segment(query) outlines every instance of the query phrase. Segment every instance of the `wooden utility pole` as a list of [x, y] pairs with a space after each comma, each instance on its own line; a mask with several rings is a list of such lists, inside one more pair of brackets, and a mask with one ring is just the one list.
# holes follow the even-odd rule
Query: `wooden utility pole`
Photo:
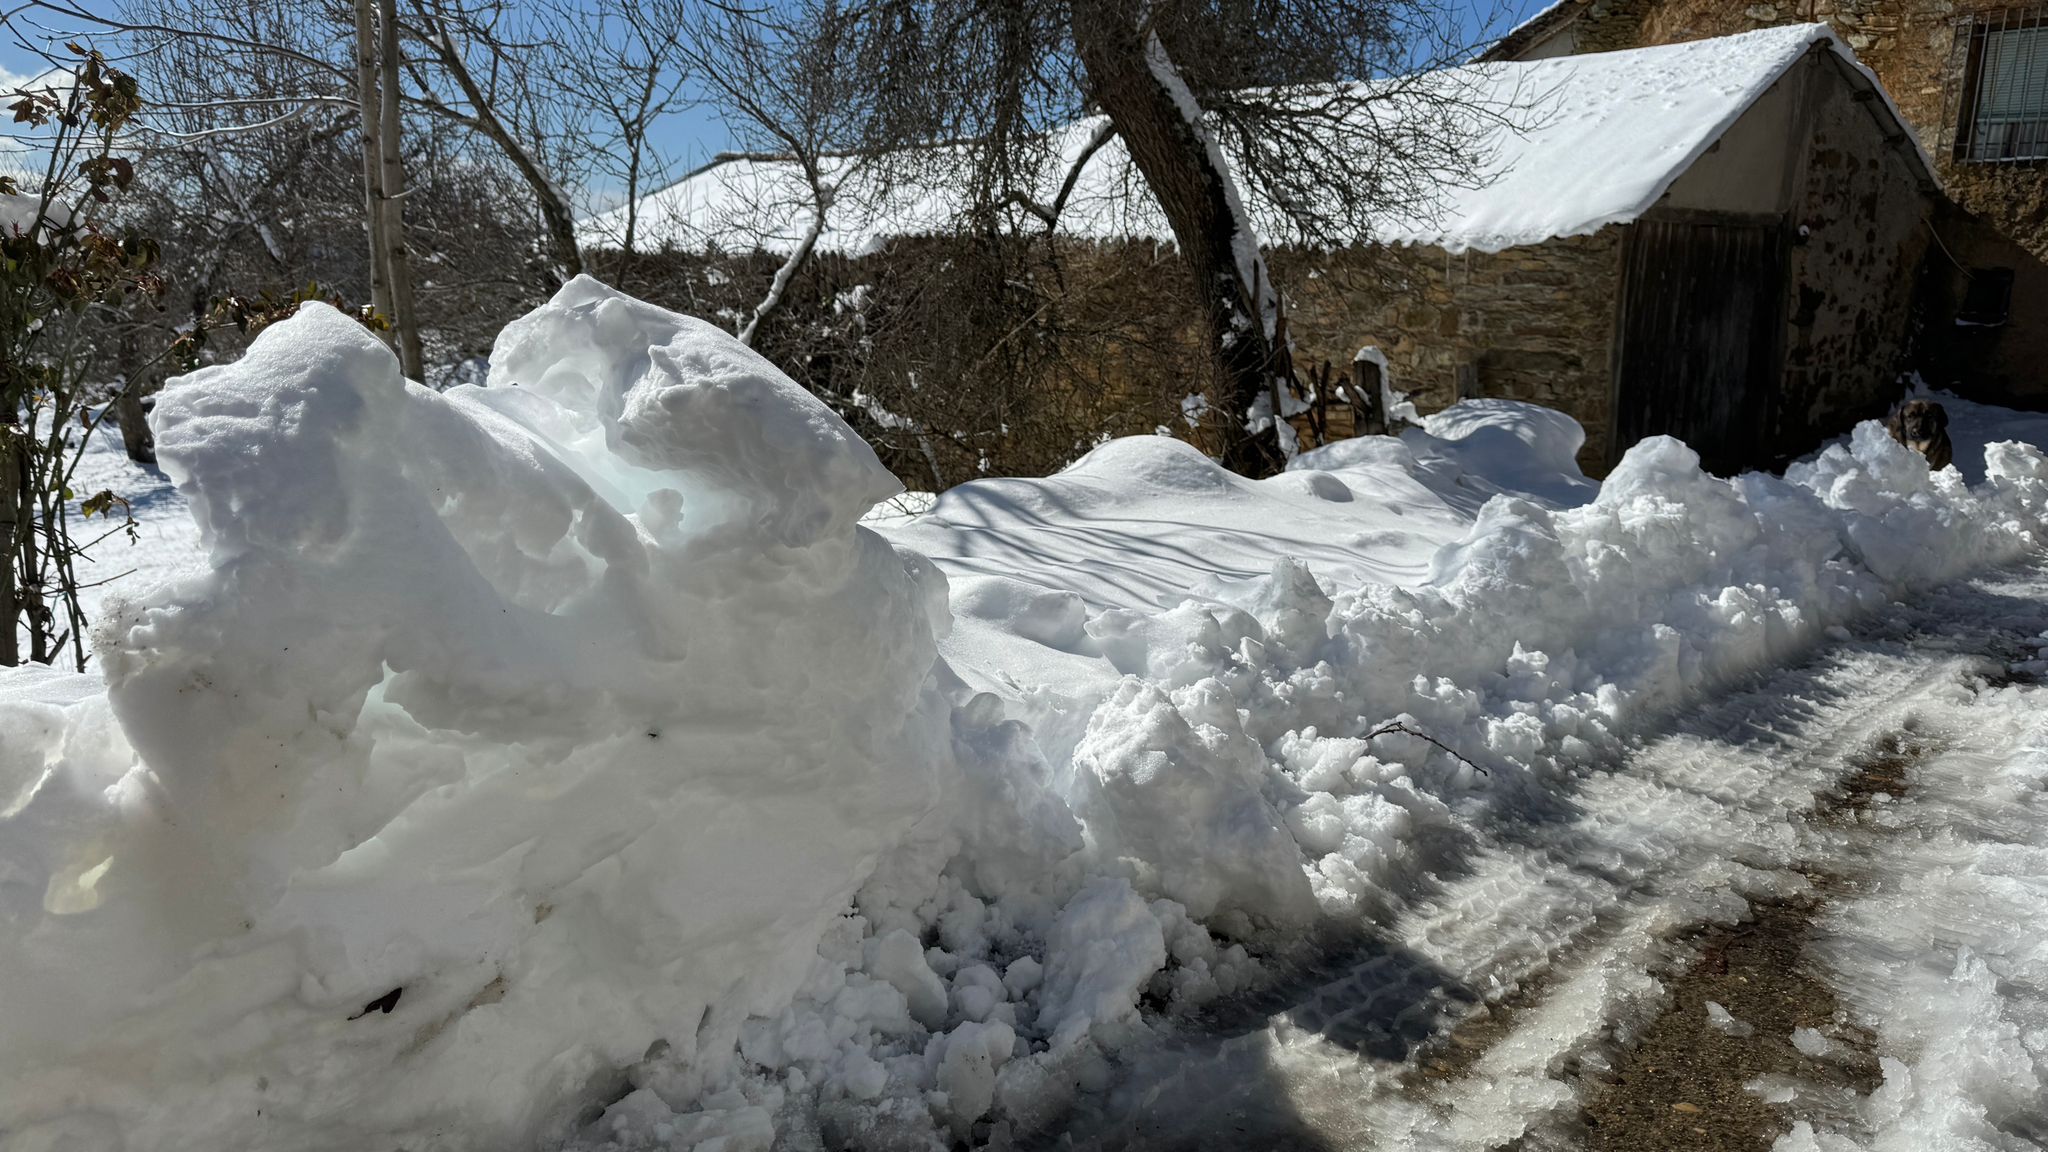
[[1354, 435], [1384, 435], [1389, 432], [1388, 421], [1380, 403], [1383, 395], [1380, 365], [1372, 360], [1358, 358], [1353, 361], [1349, 393], [1354, 415]]
[[423, 375], [423, 358], [403, 216], [405, 181], [402, 159], [402, 136], [400, 110], [400, 51], [395, 0], [380, 0], [380, 30], [382, 83], [380, 144], [381, 148], [383, 240], [388, 250], [384, 268], [390, 284], [391, 313], [403, 372], [408, 379], [419, 380]]
[[357, 97], [361, 121], [365, 216], [369, 251], [371, 305], [378, 314], [389, 319], [393, 313], [387, 265], [389, 247], [385, 237], [385, 224], [382, 155], [380, 143], [381, 103], [379, 91], [373, 0], [355, 0], [357, 67]]

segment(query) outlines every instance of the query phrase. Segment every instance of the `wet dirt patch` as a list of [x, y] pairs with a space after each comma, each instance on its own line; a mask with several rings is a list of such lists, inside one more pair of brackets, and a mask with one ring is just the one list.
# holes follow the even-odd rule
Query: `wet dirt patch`
[[1914, 725], [1909, 723], [1900, 729], [1886, 734], [1848, 761], [1849, 772], [1841, 779], [1832, 795], [1824, 796], [1814, 810], [1813, 820], [1823, 823], [1839, 823], [1880, 803], [1899, 799], [1907, 795], [1911, 768], [1934, 752], [1933, 742]]
[[[1584, 1148], [1616, 1152], [1660, 1149], [1767, 1150], [1791, 1122], [1748, 1085], [1764, 1077], [1786, 1077], [1866, 1095], [1882, 1083], [1869, 1034], [1847, 1025], [1831, 989], [1802, 970], [1802, 959], [1819, 901], [1803, 900], [1752, 904], [1752, 919], [1734, 928], [1715, 927], [1699, 932], [1689, 942], [1697, 959], [1685, 970], [1664, 975], [1670, 1004], [1616, 1060], [1611, 1074], [1587, 1093], [1582, 1110]], [[1797, 1028], [1811, 1028], [1830, 1039], [1831, 1058], [1815, 1059], [1800, 1051], [1791, 1040]], [[1717, 1003], [1737, 1022], [1726, 1030], [1711, 1023], [1707, 1003]]]
[[[1705, 926], [1679, 942], [1681, 962], [1660, 975], [1670, 995], [1666, 1008], [1621, 1047], [1608, 1074], [1583, 1081], [1579, 1144], [1592, 1152], [1647, 1152], [1668, 1149], [1765, 1152], [1792, 1124], [1788, 1112], [1750, 1084], [1797, 1084], [1800, 1115], [1809, 1116], [1826, 1102], [1861, 1098], [1883, 1084], [1871, 1033], [1850, 1023], [1829, 986], [1804, 968], [1816, 912], [1853, 881], [1818, 869], [1807, 873], [1812, 895], [1794, 899], [1751, 902], [1750, 917], [1738, 926]], [[1910, 724], [1886, 734], [1852, 757], [1834, 791], [1820, 797], [1809, 819], [1817, 825], [1839, 827], [1862, 823], [1870, 810], [1908, 795], [1912, 767], [1934, 751], [1933, 741]], [[1797, 1029], [1812, 1029], [1827, 1040], [1826, 1050], [1816, 1057], [1792, 1042]], [[1717, 1026], [1709, 1016], [1708, 1003], [1717, 1004], [1734, 1021]]]

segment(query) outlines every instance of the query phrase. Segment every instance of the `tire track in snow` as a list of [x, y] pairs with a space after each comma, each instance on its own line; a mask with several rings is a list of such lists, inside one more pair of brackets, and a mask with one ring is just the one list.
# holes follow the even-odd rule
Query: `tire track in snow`
[[[1903, 606], [1798, 666], [1774, 671], [1672, 721], [1612, 771], [1588, 771], [1569, 795], [1566, 817], [1489, 830], [1501, 842], [1480, 852], [1431, 899], [1402, 913], [1350, 969], [1306, 989], [1257, 1027], [1227, 1037], [1182, 1035], [1128, 1049], [1100, 1110], [1067, 1133], [1072, 1147], [1228, 1148], [1232, 1147], [1488, 1149], [1514, 1145], [1579, 1108], [1574, 1082], [1610, 1065], [1603, 1046], [1656, 1016], [1665, 995], [1652, 970], [1669, 970], [1689, 956], [1686, 929], [1741, 921], [1754, 901], [1810, 898], [1812, 883], [1790, 867], [1802, 858], [1801, 822], [1852, 767], [1851, 758], [1985, 665], [1986, 636], [1949, 637], [1939, 589], [1914, 609]], [[2027, 586], [2040, 592], [2041, 572], [2030, 567]]]
[[[1801, 742], [1808, 751], [1782, 763], [1784, 782], [1817, 793], [1821, 802], [1803, 818], [1795, 813], [1776, 830], [1796, 838], [1777, 859], [1807, 869], [1806, 891], [1751, 893], [1761, 902], [1801, 904], [1801, 948], [1823, 908], [1861, 869], [1855, 858], [1879, 849], [1881, 839], [1856, 820], [1878, 791], [1900, 796], [1898, 780], [1930, 740], [1923, 729], [1958, 723], [1955, 710], [1969, 699], [1962, 681], [1999, 682], [2007, 659], [2023, 654], [2019, 639], [2038, 630], [2048, 601], [2048, 576], [2037, 560], [2019, 571], [2009, 570], [1938, 591], [1870, 626], [1872, 638], [1823, 652], [1812, 666], [1817, 684], [1869, 673], [1874, 661], [1884, 662], [1875, 698], [1817, 726]], [[1594, 1144], [1578, 1121], [1584, 1100], [1599, 1097], [1616, 1047], [1636, 1043], [1666, 1008], [1661, 988], [1646, 996], [1628, 978], [1660, 966], [1680, 974], [1717, 940], [1734, 935], [1714, 924], [1723, 917], [1700, 916], [1691, 940], [1665, 923], [1660, 944], [1651, 915], [1637, 916], [1638, 947], [1602, 946], [1598, 956], [1560, 962], [1562, 992], [1516, 1018], [1468, 1075], [1430, 1095], [1445, 1123], [1433, 1133], [1426, 1124], [1404, 1127], [1397, 1147], [1576, 1148]], [[1773, 674], [1755, 689], [1704, 708], [1631, 759], [1655, 775], [1659, 750], [1739, 716], [1741, 708], [1797, 683], [1803, 669]], [[1835, 1089], [1802, 1093], [1803, 1118], [1835, 1120], [1853, 1098], [1843, 1088], [1866, 1090], [1873, 1084], [1866, 1054], [1849, 1053], [1831, 1069]], [[1516, 1120], [1506, 1109], [1467, 1105], [1539, 1075], [1554, 1085], [1573, 1080], [1581, 1090]], [[1574, 991], [1584, 996], [1597, 968], [1623, 976], [1605, 1009], [1607, 1025], [1564, 1044]], [[1831, 1028], [1837, 1041], [1857, 1042], [1857, 1029]], [[1832, 1015], [1833, 991], [1815, 984], [1804, 992], [1827, 999]], [[1804, 1080], [1829, 1080], [1810, 1064]], [[1672, 1146], [1725, 1147], [1698, 1139]], [[1653, 899], [1642, 911], [1659, 910]]]
[[[1831, 988], [1809, 971], [1805, 959], [1815, 934], [1815, 917], [1854, 880], [1841, 874], [1842, 861], [1822, 852], [1800, 869], [1815, 889], [1810, 896], [1755, 901], [1739, 926], [1708, 925], [1684, 941], [1673, 970], [1659, 973], [1668, 990], [1666, 1007], [1615, 1056], [1612, 1074], [1580, 1082], [1580, 1124], [1563, 1126], [1572, 1144], [1596, 1152], [1633, 1152], [1654, 1148], [1765, 1152], [1790, 1126], [1782, 1107], [1795, 1097], [1787, 1086], [1797, 1081], [1812, 1102], [1824, 1105], [1831, 1129], [1853, 1124], [1851, 1102], [1882, 1084], [1872, 1034], [1851, 1024]], [[1909, 721], [1906, 728], [1885, 734], [1848, 762], [1850, 773], [1808, 818], [1812, 827], [1851, 829], [1876, 800], [1904, 796], [1911, 767], [1935, 750], [1935, 743]], [[1791, 1039], [1802, 1026], [1828, 1036], [1831, 1052], [1826, 1063], [1811, 1059]], [[1728, 1019], [1714, 1025], [1709, 1005], [1718, 1006]], [[1750, 1084], [1769, 1085], [1769, 1101]]]
[[[1488, 953], [1491, 925], [1520, 911], [1507, 905], [1491, 913], [1479, 902], [1453, 906], [1417, 929], [1433, 954], [1489, 969], [1487, 980], [1506, 992], [1533, 982], [1547, 988], [1458, 1078], [1420, 1096], [1389, 1101], [1379, 1138], [1390, 1147], [1489, 1149], [1510, 1143], [1555, 1114], [1576, 1109], [1577, 1095], [1569, 1079], [1604, 1072], [1608, 1061], [1598, 1046], [1619, 1026], [1653, 1017], [1663, 1002], [1663, 985], [1651, 974], [1686, 946], [1673, 938], [1691, 924], [1736, 922], [1748, 913], [1750, 899], [1799, 897], [1809, 888], [1805, 877], [1785, 870], [1798, 850], [1794, 823], [1846, 768], [1841, 750], [1901, 722], [1915, 700], [1955, 680], [1962, 662], [1851, 646], [1829, 650], [1807, 666], [1774, 673], [1755, 686], [1692, 713], [1670, 733], [1644, 743], [1621, 769], [1591, 778], [1576, 798], [1585, 814], [1539, 866], [1524, 870], [1534, 889], [1521, 895], [1522, 909], [1550, 900], [1568, 913], [1593, 905], [1601, 910], [1601, 931], [1576, 934], [1546, 956], [1533, 949]], [[1555, 918], [1523, 928], [1533, 938], [1560, 926]]]

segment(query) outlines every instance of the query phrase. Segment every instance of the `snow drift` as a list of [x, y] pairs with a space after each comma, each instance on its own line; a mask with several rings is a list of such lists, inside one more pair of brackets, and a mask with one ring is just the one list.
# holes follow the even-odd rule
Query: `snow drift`
[[115, 612], [97, 638], [107, 680], [19, 672], [0, 680], [0, 1148], [765, 1148], [773, 1141], [889, 1149], [1044, 1131], [1104, 1081], [1122, 1040], [1258, 981], [1314, 925], [1384, 920], [1427, 886], [1432, 844], [1499, 836], [1500, 822], [1647, 721], [1920, 586], [2019, 555], [2048, 527], [2048, 462], [2030, 446], [1993, 444], [1974, 488], [1865, 427], [1785, 477], [1711, 478], [1676, 440], [1647, 440], [1597, 489], [1574, 470], [1579, 430], [1557, 414], [1500, 400], [1460, 406], [1407, 433], [1306, 453], [1286, 475], [1249, 482], [1164, 436], [1110, 441], [1055, 478], [970, 483], [880, 535], [857, 521], [898, 488], [864, 444], [788, 379], [723, 334], [580, 280], [500, 337], [487, 386], [435, 394], [400, 380], [393, 357], [351, 321], [316, 305], [263, 334], [244, 361], [174, 381], [156, 413], [159, 450], [204, 533], [206, 568]]

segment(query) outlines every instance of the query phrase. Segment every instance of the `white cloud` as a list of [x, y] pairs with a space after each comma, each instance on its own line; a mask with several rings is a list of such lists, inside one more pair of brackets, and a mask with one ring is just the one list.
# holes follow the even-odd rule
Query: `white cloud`
[[56, 86], [63, 80], [68, 79], [68, 74], [60, 69], [50, 68], [24, 73], [16, 71], [5, 66], [0, 66], [0, 94], [10, 95], [18, 89]]

